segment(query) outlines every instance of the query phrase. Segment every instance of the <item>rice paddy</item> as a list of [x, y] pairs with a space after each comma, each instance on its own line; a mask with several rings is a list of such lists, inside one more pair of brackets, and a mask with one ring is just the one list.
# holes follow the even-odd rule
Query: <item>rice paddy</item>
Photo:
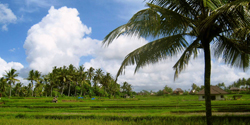
[[[198, 101], [198, 95], [178, 95], [174, 96], [170, 95], [168, 96], [138, 96], [129, 99], [117, 98], [112, 99], [96, 97], [94, 100], [90, 98], [79, 99], [76, 97], [58, 97], [58, 103], [52, 103], [52, 97], [22, 98], [2, 98], [0, 101], [0, 124], [47, 124], [61, 124], [59, 125], [68, 124], [127, 124], [173, 124], [178, 125], [187, 124], [185, 125], [201, 124], [205, 123], [205, 101]], [[227, 95], [227, 100], [223, 101], [212, 101], [213, 121], [214, 124], [250, 124], [250, 95], [244, 94], [241, 99], [235, 100], [231, 100], [232, 95]]]

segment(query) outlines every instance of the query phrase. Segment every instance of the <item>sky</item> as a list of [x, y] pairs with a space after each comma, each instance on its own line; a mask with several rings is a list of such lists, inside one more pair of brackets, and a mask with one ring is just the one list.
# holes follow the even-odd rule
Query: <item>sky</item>
[[[60, 67], [66, 65], [72, 64], [76, 67], [84, 65], [86, 69], [93, 67], [96, 69], [100, 68], [104, 71], [110, 73], [115, 77], [122, 61], [127, 54], [137, 48], [151, 41], [149, 38], [142, 38], [126, 36], [122, 35], [107, 47], [102, 47], [102, 41], [106, 35], [117, 27], [124, 24], [139, 10], [146, 8], [144, 0], [54, 0], [1, 0], [0, 5], [0, 77], [4, 75], [6, 70], [7, 71], [14, 67], [19, 73], [19, 78], [22, 82], [27, 85], [27, 81], [28, 73], [31, 69], [38, 70], [44, 74], [49, 73], [54, 66]], [[178, 79], [174, 80], [174, 72], [173, 67], [180, 55], [178, 55], [155, 64], [146, 66], [134, 74], [134, 66], [128, 66], [125, 71], [126, 74], [119, 77], [117, 82], [120, 84], [125, 81], [132, 85], [134, 91], [148, 90], [157, 91], [161, 89], [166, 85], [173, 89], [180, 88], [187, 90], [191, 89], [192, 82], [200, 86], [204, 84], [204, 58], [202, 50], [196, 59], [190, 61], [185, 70], [179, 75]], [[223, 82], [228, 86], [240, 78], [249, 78], [250, 70], [243, 72], [243, 70], [225, 65], [221, 59], [216, 59], [212, 57], [212, 67], [211, 84], [214, 85]]]

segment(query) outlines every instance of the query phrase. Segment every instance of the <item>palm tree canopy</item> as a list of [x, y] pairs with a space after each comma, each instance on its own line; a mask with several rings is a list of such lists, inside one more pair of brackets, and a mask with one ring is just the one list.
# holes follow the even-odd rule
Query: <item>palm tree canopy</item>
[[7, 81], [10, 81], [10, 85], [12, 82], [14, 84], [16, 81], [19, 82], [19, 80], [15, 78], [17, 77], [19, 73], [16, 73], [17, 70], [12, 68], [11, 69], [10, 71], [5, 71], [6, 73], [6, 75], [3, 75], [6, 77]]
[[[136, 64], [135, 72], [140, 68], [146, 65], [158, 62], [181, 52], [183, 53], [180, 58], [174, 66], [175, 72], [175, 78], [186, 67], [191, 57], [197, 57], [200, 48], [202, 49], [204, 43], [214, 44], [213, 49], [216, 57], [222, 57], [226, 63], [232, 66], [241, 67], [244, 69], [249, 66], [250, 42], [249, 43], [250, 33], [250, 16], [249, 9], [250, 7], [249, 0], [239, 0], [235, 1], [227, 0], [150, 0], [147, 4], [148, 8], [140, 11], [133, 15], [133, 17], [125, 24], [115, 29], [106, 36], [103, 41], [103, 45], [107, 46], [115, 39], [122, 35], [136, 35], [142, 37], [152, 37], [157, 40], [150, 42], [128, 54], [125, 58], [117, 74], [116, 78], [123, 73], [126, 66]], [[189, 42], [184, 39], [191, 36], [194, 40]]]

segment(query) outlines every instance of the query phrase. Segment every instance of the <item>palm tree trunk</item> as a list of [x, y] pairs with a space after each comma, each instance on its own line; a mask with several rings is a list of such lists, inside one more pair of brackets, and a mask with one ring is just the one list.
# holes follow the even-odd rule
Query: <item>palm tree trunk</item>
[[11, 83], [10, 86], [10, 90], [9, 99], [11, 96]]
[[211, 62], [210, 47], [209, 42], [204, 42], [203, 47], [204, 47], [205, 63], [205, 74], [204, 83], [205, 89], [204, 87], [205, 93], [205, 97], [206, 113], [206, 119], [207, 125], [211, 125], [212, 123], [212, 119], [211, 104], [210, 88], [211, 69]]
[[70, 95], [70, 83], [68, 83], [68, 98]]
[[76, 96], [76, 88], [77, 84], [76, 82], [75, 88], [75, 92], [74, 96]]
[[64, 83], [62, 86], [61, 96], [62, 96], [64, 88]]
[[51, 98], [52, 96], [52, 84], [51, 86]]
[[33, 81], [31, 81], [32, 85], [31, 89], [32, 91], [32, 98], [33, 96], [33, 91], [34, 93], [33, 88]]

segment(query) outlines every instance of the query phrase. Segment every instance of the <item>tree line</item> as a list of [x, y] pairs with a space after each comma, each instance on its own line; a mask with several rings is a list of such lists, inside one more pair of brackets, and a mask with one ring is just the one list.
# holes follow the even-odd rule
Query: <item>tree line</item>
[[84, 66], [80, 66], [77, 68], [71, 64], [69, 66], [57, 67], [53, 67], [53, 70], [47, 74], [43, 75], [37, 70], [30, 70], [27, 78], [24, 78], [29, 81], [28, 85], [24, 85], [24, 83], [21, 83], [17, 78], [19, 74], [16, 69], [11, 68], [9, 71], [5, 71], [6, 73], [0, 79], [0, 94], [5, 97], [10, 96], [24, 97], [51, 96], [86, 96], [93, 97], [91, 96], [111, 97], [127, 95], [132, 95], [132, 85], [126, 82], [126, 81], [122, 83], [122, 85], [118, 84], [110, 73], [106, 72], [105, 74], [101, 68], [95, 69], [92, 67], [86, 70]]

